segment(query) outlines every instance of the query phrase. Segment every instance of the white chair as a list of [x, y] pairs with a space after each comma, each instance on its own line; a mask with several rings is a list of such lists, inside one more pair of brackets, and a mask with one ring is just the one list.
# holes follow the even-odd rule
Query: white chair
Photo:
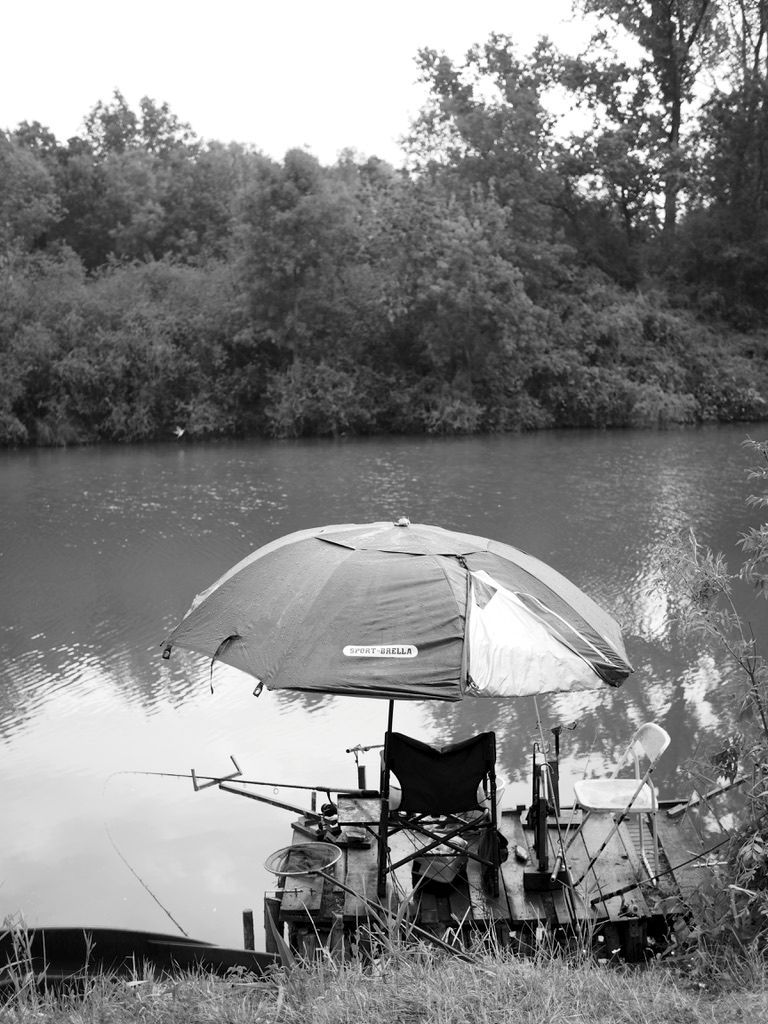
[[[613, 827], [582, 877], [590, 870], [597, 858], [607, 846], [626, 816], [631, 814], [638, 815], [641, 856], [646, 869], [651, 874], [645, 855], [643, 832], [643, 819], [646, 814], [652, 817], [652, 832], [654, 844], [654, 879], [659, 873], [658, 837], [655, 819], [658, 808], [657, 793], [651, 781], [651, 775], [659, 759], [670, 743], [670, 736], [664, 729], [653, 723], [646, 723], [637, 730], [611, 776], [606, 778], [585, 779], [574, 783], [575, 803], [586, 811], [582, 824], [592, 812], [611, 812], [618, 815]], [[619, 778], [619, 772], [630, 761], [634, 766], [634, 778]], [[641, 763], [648, 761], [641, 774]]]

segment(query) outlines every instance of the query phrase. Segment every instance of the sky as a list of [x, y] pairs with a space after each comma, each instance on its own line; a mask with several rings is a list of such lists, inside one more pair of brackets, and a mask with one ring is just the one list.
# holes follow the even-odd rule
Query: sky
[[523, 56], [544, 33], [572, 54], [587, 40], [584, 23], [571, 15], [571, 0], [360, 0], [134, 0], [4, 0], [2, 7], [3, 44], [0, 50], [0, 129], [10, 130], [22, 121], [40, 121], [62, 142], [81, 132], [84, 116], [100, 101], [108, 102], [117, 88], [135, 111], [142, 96], [164, 103], [201, 138], [248, 144], [279, 161], [291, 147], [305, 147], [324, 163], [333, 163], [345, 147], [398, 164], [401, 154], [398, 144], [424, 100], [424, 88], [417, 84], [415, 58], [419, 48], [430, 47], [459, 60], [472, 44], [485, 41], [493, 31], [510, 35]]

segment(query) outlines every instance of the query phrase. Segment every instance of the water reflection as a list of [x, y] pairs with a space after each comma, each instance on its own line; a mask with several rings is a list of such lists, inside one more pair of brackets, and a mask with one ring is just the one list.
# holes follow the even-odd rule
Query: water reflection
[[[676, 635], [669, 598], [654, 583], [656, 545], [671, 529], [692, 527], [735, 560], [737, 535], [749, 525], [740, 427], [667, 433], [578, 433], [442, 440], [409, 439], [88, 449], [0, 453], [0, 553], [4, 584], [0, 596], [0, 782], [3, 786], [6, 836], [0, 892], [0, 915], [24, 910], [33, 923], [129, 926], [167, 930], [170, 922], [116, 854], [105, 829], [129, 862], [192, 933], [214, 941], [239, 942], [239, 912], [274, 881], [260, 867], [269, 852], [287, 841], [290, 815], [218, 793], [195, 794], [185, 782], [116, 774], [128, 770], [224, 772], [233, 753], [251, 778], [337, 787], [355, 784], [354, 762], [347, 747], [380, 743], [386, 724], [386, 702], [277, 692], [253, 698], [253, 680], [223, 667], [178, 650], [170, 663], [160, 659], [160, 644], [196, 593], [255, 547], [282, 534], [316, 524], [385, 520], [399, 516], [504, 540], [553, 564], [622, 621], [635, 673], [621, 690], [508, 701], [478, 700], [457, 704], [399, 703], [394, 717], [397, 729], [439, 742], [491, 728], [497, 732], [500, 770], [510, 804], [527, 800], [531, 744], [557, 724], [578, 726], [562, 735], [563, 779], [608, 768], [637, 725], [652, 718], [668, 727], [674, 742], [657, 769], [661, 787], [684, 794], [689, 781], [677, 771], [694, 753], [738, 725], [737, 679], [724, 657]], [[750, 607], [757, 633], [764, 629], [766, 606]], [[366, 759], [370, 780], [377, 778], [376, 751]]]

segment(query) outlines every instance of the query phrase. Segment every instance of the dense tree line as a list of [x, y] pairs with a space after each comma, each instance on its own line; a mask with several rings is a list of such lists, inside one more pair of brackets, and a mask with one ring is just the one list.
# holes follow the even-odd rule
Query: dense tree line
[[[579, 0], [584, 12], [600, 14], [599, 29], [584, 55], [559, 54], [546, 39], [524, 57], [508, 37], [495, 35], [457, 62], [428, 49], [417, 56], [429, 98], [408, 136], [408, 166], [401, 169], [348, 152], [329, 168], [299, 149], [276, 161], [244, 146], [202, 141], [165, 106], [145, 97], [134, 112], [119, 92], [89, 111], [80, 135], [63, 143], [36, 121], [0, 134], [0, 444], [167, 438], [179, 427], [190, 436], [242, 435], [293, 436], [385, 431], [464, 432], [564, 426], [651, 425], [768, 417], [768, 0]], [[564, 107], [577, 110], [577, 119], [551, 112]]]

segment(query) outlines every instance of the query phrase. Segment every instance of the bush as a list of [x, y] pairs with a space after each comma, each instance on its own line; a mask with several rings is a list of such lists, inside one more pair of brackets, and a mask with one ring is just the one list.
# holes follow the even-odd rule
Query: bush
[[[739, 613], [734, 595], [737, 587], [750, 587], [760, 597], [768, 598], [768, 522], [747, 531], [739, 540], [745, 557], [737, 573], [730, 570], [724, 557], [701, 544], [694, 534], [667, 542], [662, 552], [662, 582], [676, 599], [684, 628], [721, 649], [736, 670], [741, 683], [738, 732], [721, 737], [717, 748], [703, 765], [693, 764], [690, 771], [733, 783], [737, 776], [746, 777], [747, 801], [745, 816], [733, 833], [718, 869], [716, 884], [709, 890], [696, 893], [699, 927], [693, 938], [716, 953], [753, 949], [768, 952], [768, 662], [761, 646], [762, 635]], [[748, 477], [768, 485], [768, 442], [744, 442], [757, 460]], [[768, 489], [747, 499], [749, 506], [768, 510]]]
[[292, 438], [304, 436], [336, 436], [347, 433], [366, 433], [374, 425], [374, 416], [361, 373], [332, 366], [324, 362], [313, 364], [298, 360], [285, 371], [272, 374], [268, 379], [264, 412], [268, 435], [280, 438]]
[[428, 434], [456, 435], [477, 433], [484, 415], [484, 408], [472, 399], [471, 395], [447, 386], [425, 397], [425, 406], [423, 412], [424, 431]]

